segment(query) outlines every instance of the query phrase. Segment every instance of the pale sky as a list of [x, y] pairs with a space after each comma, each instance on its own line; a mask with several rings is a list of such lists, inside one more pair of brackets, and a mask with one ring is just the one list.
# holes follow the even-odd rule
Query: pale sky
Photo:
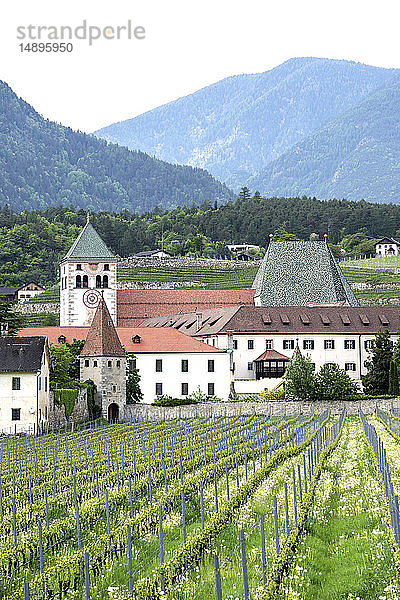
[[[147, 0], [139, 3], [131, 1], [69, 0], [63, 3], [53, 0], [15, 0], [3, 4], [0, 26], [0, 79], [7, 82], [16, 92], [47, 118], [89, 132], [111, 123], [129, 118], [194, 91], [230, 75], [265, 71], [292, 57], [311, 56], [348, 59], [382, 67], [400, 67], [399, 27], [400, 7], [398, 0], [363, 1], [359, 0], [239, 0]], [[62, 54], [29, 53], [20, 51], [16, 27], [32, 25], [80, 26], [85, 18], [89, 25], [117, 27], [131, 20], [133, 26], [144, 26], [147, 32], [145, 40], [99, 40], [90, 47], [85, 41], [74, 41], [74, 52]]]

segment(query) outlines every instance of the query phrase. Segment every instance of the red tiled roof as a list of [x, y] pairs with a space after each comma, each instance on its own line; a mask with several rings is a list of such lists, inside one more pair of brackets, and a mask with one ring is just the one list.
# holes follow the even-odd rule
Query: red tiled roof
[[271, 360], [288, 361], [290, 360], [290, 358], [274, 350], [265, 350], [264, 353], [259, 356], [255, 361], [267, 361]]
[[86, 338], [85, 344], [81, 352], [81, 356], [124, 356], [125, 352], [122, 346], [114, 325], [112, 319], [105, 301], [101, 299], [94, 316]]
[[[129, 327], [123, 328], [118, 326], [116, 330], [122, 345], [128, 352], [133, 352], [137, 354], [149, 352], [153, 353], [157, 352], [208, 353], [222, 352], [224, 351], [204, 343], [171, 327], [160, 328], [154, 327], [137, 327], [133, 328]], [[81, 340], [86, 339], [90, 327], [37, 327], [35, 328], [26, 328], [19, 331], [17, 335], [21, 337], [24, 336], [28, 337], [41, 335], [47, 337], [52, 344], [59, 344], [58, 338], [62, 335], [66, 337], [66, 342], [70, 343], [75, 339]], [[133, 343], [132, 339], [135, 335], [139, 335], [141, 339], [139, 343]]]
[[243, 305], [254, 306], [254, 289], [248, 289], [235, 290], [183, 289], [173, 290], [163, 289], [161, 290], [117, 290], [117, 299], [118, 326], [126, 327], [139, 324], [144, 318], [172, 314], [180, 312], [187, 313], [228, 306], [238, 306]]

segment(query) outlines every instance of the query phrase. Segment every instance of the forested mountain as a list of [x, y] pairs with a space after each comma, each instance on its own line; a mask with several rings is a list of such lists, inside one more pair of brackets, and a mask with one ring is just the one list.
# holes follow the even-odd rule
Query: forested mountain
[[42, 209], [51, 206], [72, 204], [89, 210], [126, 209], [140, 212], [151, 209], [158, 205], [164, 208], [170, 208], [187, 203], [230, 199], [232, 195], [228, 189], [205, 171], [184, 166], [172, 165], [138, 152], [114, 145], [47, 120], [42, 117], [28, 104], [17, 96], [6, 83], [0, 82], [0, 205], [10, 204], [15, 210]]
[[[230, 77], [182, 98], [129, 120], [114, 124], [97, 131], [96, 135], [134, 149], [140, 149], [165, 160], [206, 168], [216, 177], [237, 189], [251, 176], [259, 172], [303, 140], [326, 125], [338, 115], [357, 105], [373, 93], [389, 85], [399, 71], [394, 69], [384, 69], [347, 61], [316, 58], [295, 58], [265, 73]], [[299, 156], [299, 162], [303, 170], [295, 192], [303, 195], [302, 184], [312, 193], [313, 173]], [[376, 162], [382, 164], [392, 151], [390, 147], [380, 149], [376, 156]], [[358, 187], [354, 190], [345, 188], [349, 199], [359, 200]], [[331, 130], [330, 145], [335, 149], [341, 142]], [[259, 187], [262, 195], [281, 193], [273, 187], [266, 189]], [[380, 192], [386, 190], [386, 179], [382, 177]], [[348, 123], [348, 135], [353, 138], [352, 123]], [[317, 156], [310, 152], [309, 159], [314, 160]], [[368, 182], [367, 168], [363, 177]], [[327, 169], [338, 167], [330, 163]], [[260, 179], [260, 187], [265, 180]]]
[[[326, 232], [331, 243], [338, 244], [347, 236], [363, 230], [354, 242], [363, 242], [367, 237], [376, 238], [386, 235], [400, 237], [400, 206], [364, 202], [332, 201], [321, 201], [310, 198], [261, 198], [256, 195], [252, 199], [246, 191], [241, 198], [221, 206], [204, 203], [200, 206], [182, 207], [169, 211], [159, 209], [140, 215], [127, 212], [117, 213], [96, 213], [91, 215], [91, 222], [110, 248], [122, 258], [140, 251], [159, 247], [162, 236], [165, 249], [173, 254], [184, 254], [208, 256], [226, 254], [225, 244], [246, 242], [266, 246], [269, 234], [283, 229], [302, 239], [309, 239], [310, 234], [317, 233], [321, 240]], [[59, 207], [19, 214], [6, 207], [0, 209], [0, 285], [18, 285], [32, 280], [47, 286], [56, 281], [59, 261], [66, 253], [86, 222], [86, 211]], [[357, 253], [372, 251], [359, 246]]]
[[270, 164], [258, 175], [249, 180], [248, 185], [268, 195], [274, 194], [283, 195], [311, 194], [321, 198], [363, 198], [370, 201], [400, 203], [400, 76], [396, 76], [396, 82], [370, 96], [355, 107], [338, 116], [317, 132], [303, 140]]

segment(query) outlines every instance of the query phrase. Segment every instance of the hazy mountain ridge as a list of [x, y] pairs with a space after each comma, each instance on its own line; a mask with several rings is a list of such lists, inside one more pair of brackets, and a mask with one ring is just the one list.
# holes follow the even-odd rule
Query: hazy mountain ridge
[[272, 162], [258, 175], [250, 179], [248, 183], [251, 187], [262, 190], [267, 195], [271, 194], [283, 195], [310, 194], [322, 198], [362, 198], [371, 201], [400, 203], [400, 74], [390, 85], [372, 95], [356, 106], [337, 117], [317, 132], [296, 145], [276, 160]]
[[38, 209], [64, 204], [94, 210], [129, 210], [143, 212], [160, 205], [164, 208], [172, 208], [179, 205], [218, 200], [223, 201], [232, 197], [232, 192], [205, 171], [185, 166], [168, 164], [139, 151], [132, 151], [47, 120], [37, 113], [32, 106], [18, 97], [6, 83], [0, 81], [0, 205], [10, 204], [15, 210]]
[[[326, 125], [338, 115], [355, 106], [372, 94], [389, 84], [398, 71], [394, 69], [384, 69], [347, 61], [315, 58], [292, 59], [265, 73], [230, 77], [187, 96], [131, 119], [101, 129], [96, 134], [110, 141], [143, 150], [169, 161], [206, 168], [216, 177], [235, 187], [239, 186], [306, 138]], [[268, 194], [268, 190], [260, 189], [261, 193]], [[281, 192], [272, 189], [272, 194]]]

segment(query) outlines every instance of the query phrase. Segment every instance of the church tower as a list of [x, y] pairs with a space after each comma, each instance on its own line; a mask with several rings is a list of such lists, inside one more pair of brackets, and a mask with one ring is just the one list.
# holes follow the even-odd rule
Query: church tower
[[111, 421], [115, 421], [124, 417], [124, 408], [126, 404], [126, 369], [127, 363], [126, 354], [122, 346], [105, 301], [101, 297], [80, 356], [80, 381], [92, 380], [96, 386], [95, 397], [95, 404], [101, 408], [103, 417]]
[[117, 259], [109, 249], [90, 223], [88, 214], [87, 223], [60, 264], [60, 326], [90, 326], [94, 313], [103, 297], [115, 325], [117, 321]]

